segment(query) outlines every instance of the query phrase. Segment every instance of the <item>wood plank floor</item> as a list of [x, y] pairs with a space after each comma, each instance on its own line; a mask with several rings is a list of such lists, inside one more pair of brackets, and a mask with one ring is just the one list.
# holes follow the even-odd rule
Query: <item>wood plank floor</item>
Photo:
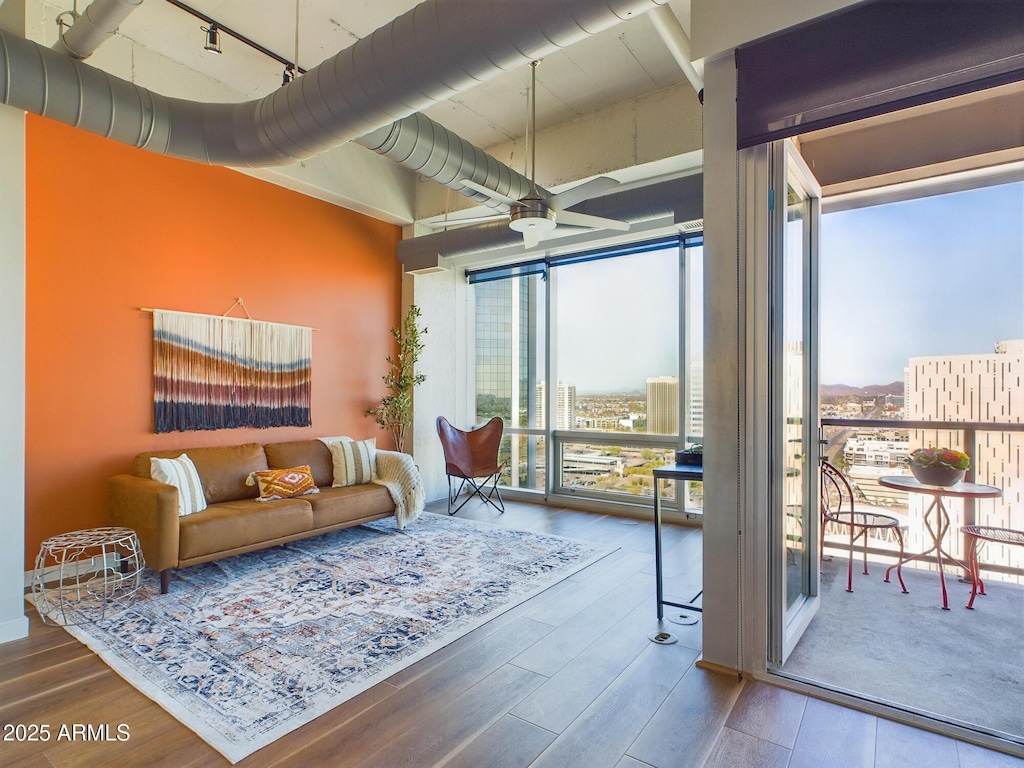
[[[306, 766], [520, 768], [695, 768], [802, 767], [928, 765], [940, 768], [1024, 768], [1022, 760], [776, 688], [702, 670], [694, 664], [700, 654], [701, 626], [665, 625], [680, 641], [666, 646], [649, 643], [646, 634], [660, 627], [654, 618], [653, 535], [651, 524], [536, 505], [510, 503], [504, 516], [470, 504], [459, 515], [618, 546], [616, 552], [238, 763], [246, 768]], [[0, 722], [3, 726], [48, 723], [54, 738], [60, 726], [109, 724], [111, 740], [0, 741], [0, 766], [130, 766], [215, 767], [229, 763], [170, 715], [133, 688], [60, 628], [45, 627], [30, 608], [30, 637], [0, 645]], [[666, 588], [669, 598], [690, 599], [701, 586], [699, 529], [669, 525], [665, 529]], [[118, 724], [126, 724], [130, 738], [116, 741]]]

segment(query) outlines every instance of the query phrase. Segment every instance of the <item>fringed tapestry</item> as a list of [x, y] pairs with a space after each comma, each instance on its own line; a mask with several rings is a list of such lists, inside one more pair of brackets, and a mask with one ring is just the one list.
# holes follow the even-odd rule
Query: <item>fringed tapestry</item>
[[154, 314], [154, 384], [155, 432], [162, 432], [249, 427], [310, 426], [312, 328], [224, 317], [156, 310]]

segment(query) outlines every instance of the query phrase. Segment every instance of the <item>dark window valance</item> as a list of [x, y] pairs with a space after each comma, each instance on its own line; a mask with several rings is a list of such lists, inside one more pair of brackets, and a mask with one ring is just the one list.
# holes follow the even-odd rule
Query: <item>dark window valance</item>
[[690, 234], [669, 236], [638, 242], [577, 252], [510, 264], [467, 271], [466, 276], [470, 284], [499, 280], [536, 274], [546, 274], [549, 268], [646, 252], [672, 247], [698, 247], [703, 245], [703, 232], [697, 232]]
[[879, 0], [850, 8], [736, 50], [738, 149], [774, 140], [1024, 79], [1024, 3], [1020, 0], [980, 0], [951, 2], [940, 0]]

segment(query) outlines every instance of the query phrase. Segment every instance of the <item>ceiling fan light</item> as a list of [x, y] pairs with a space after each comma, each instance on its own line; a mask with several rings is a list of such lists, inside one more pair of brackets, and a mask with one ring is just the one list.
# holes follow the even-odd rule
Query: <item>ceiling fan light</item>
[[556, 225], [555, 221], [543, 212], [527, 210], [519, 212], [513, 212], [510, 219], [509, 226], [512, 230], [523, 233], [528, 231], [535, 232], [548, 232], [555, 229]]

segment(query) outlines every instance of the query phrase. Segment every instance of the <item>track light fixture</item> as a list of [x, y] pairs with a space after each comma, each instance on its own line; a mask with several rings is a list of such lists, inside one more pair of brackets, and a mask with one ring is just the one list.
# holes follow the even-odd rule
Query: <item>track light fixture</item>
[[[282, 84], [286, 85], [292, 81], [299, 75], [303, 74], [307, 71], [295, 63], [277, 54], [231, 28], [220, 23], [211, 17], [191, 7], [180, 0], [166, 0], [166, 2], [193, 16], [207, 25], [199, 28], [207, 34], [203, 50], [215, 54], [221, 54], [220, 39], [222, 33], [258, 52], [277, 61], [285, 67]], [[296, 62], [298, 58], [298, 15], [299, 11], [297, 2], [296, 9]]]
[[211, 23], [209, 27], [200, 27], [206, 34], [206, 40], [204, 48], [207, 52], [215, 54], [221, 54], [220, 41], [220, 32], [219, 28], [215, 23]]

